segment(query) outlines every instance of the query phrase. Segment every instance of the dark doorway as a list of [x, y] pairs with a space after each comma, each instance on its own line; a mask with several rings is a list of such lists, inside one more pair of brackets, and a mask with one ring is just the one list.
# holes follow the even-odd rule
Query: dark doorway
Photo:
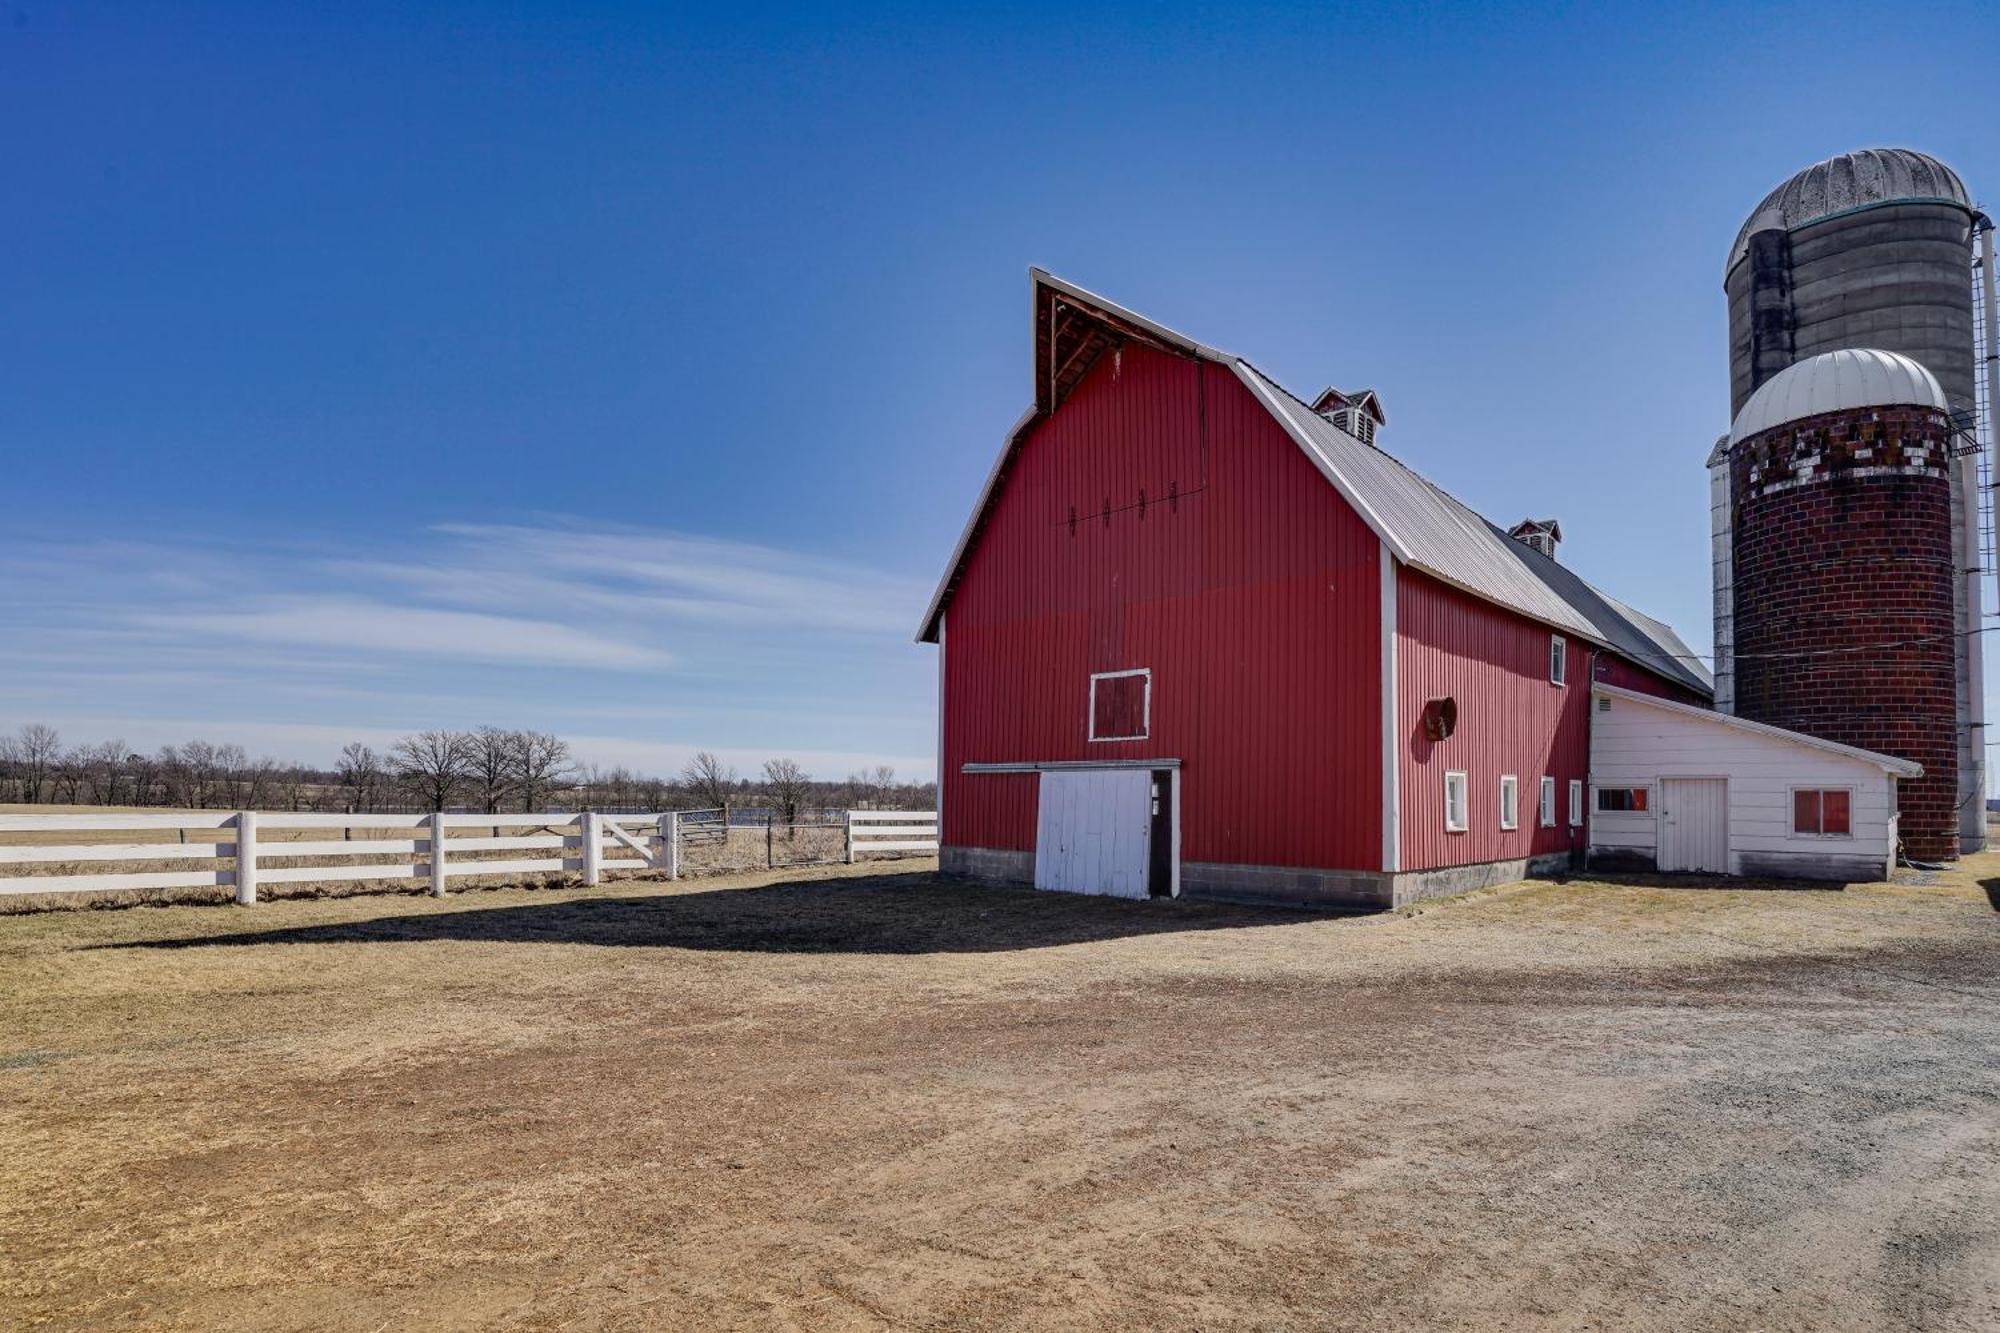
[[1153, 770], [1151, 777], [1150, 861], [1148, 883], [1149, 895], [1153, 897], [1171, 896], [1173, 891], [1174, 833], [1174, 782], [1177, 776], [1173, 769]]

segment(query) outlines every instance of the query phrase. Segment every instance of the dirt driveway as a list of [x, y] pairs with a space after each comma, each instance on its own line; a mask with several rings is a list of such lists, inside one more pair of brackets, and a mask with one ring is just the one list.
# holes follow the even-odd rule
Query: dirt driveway
[[1989, 1329], [2000, 1325], [2000, 888], [2000, 858], [1928, 885], [1765, 893], [1585, 883], [1525, 886], [1404, 915], [1341, 919], [1196, 904], [1112, 902], [952, 885], [921, 871], [389, 898], [58, 914], [0, 919], [0, 1327], [1312, 1329], [1316, 1328]]

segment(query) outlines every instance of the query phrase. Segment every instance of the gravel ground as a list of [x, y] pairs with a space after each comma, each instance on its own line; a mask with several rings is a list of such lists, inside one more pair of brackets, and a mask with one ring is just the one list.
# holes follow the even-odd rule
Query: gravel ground
[[1989, 1329], [2000, 1325], [1999, 857], [1921, 882], [1792, 893], [1596, 881], [1520, 886], [1395, 915], [1340, 919], [1196, 903], [1128, 903], [965, 887], [904, 867], [568, 890], [60, 913], [0, 920], [0, 1324], [29, 1328], [1640, 1329]]

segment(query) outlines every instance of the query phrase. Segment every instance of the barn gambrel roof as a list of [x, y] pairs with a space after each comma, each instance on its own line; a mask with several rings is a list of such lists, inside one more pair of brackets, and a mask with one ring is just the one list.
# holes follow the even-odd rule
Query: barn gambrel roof
[[918, 641], [936, 641], [938, 621], [1015, 454], [1034, 426], [1056, 408], [1102, 351], [1124, 340], [1137, 340], [1212, 362], [1233, 372], [1399, 561], [1484, 600], [1598, 643], [1671, 680], [1704, 694], [1713, 689], [1710, 676], [1673, 629], [1601, 593], [1565, 566], [1524, 544], [1389, 454], [1346, 433], [1244, 358], [1207, 346], [1038, 269], [1031, 269], [1037, 353], [1036, 404], [1012, 428], [920, 626]]

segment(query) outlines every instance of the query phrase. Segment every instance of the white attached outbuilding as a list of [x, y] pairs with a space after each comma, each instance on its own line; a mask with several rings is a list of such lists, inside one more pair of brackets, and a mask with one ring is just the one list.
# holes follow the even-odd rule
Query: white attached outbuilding
[[1913, 762], [1600, 683], [1593, 688], [1590, 745], [1589, 857], [1595, 868], [1853, 881], [1882, 879], [1893, 866], [1897, 847], [1896, 782], [1922, 774]]

